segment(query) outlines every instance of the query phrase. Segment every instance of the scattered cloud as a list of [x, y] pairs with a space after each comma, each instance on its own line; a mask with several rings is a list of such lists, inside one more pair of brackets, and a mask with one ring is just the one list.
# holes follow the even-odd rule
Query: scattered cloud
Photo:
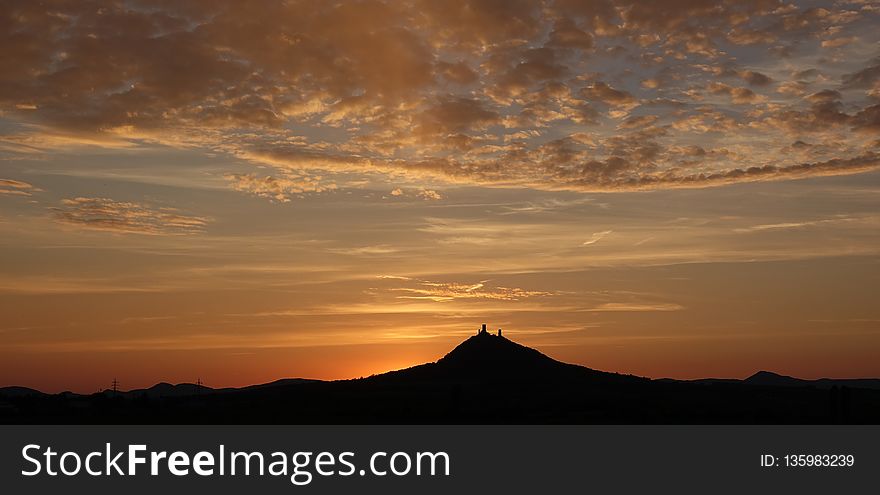
[[755, 71], [747, 70], [739, 73], [738, 75], [751, 86], [766, 86], [772, 83], [773, 79], [766, 75], [762, 73]]
[[423, 199], [428, 200], [440, 200], [444, 197], [438, 192], [434, 190], [426, 189], [422, 189], [424, 190], [419, 191], [418, 195]]
[[845, 46], [857, 41], [857, 37], [841, 37], [822, 41], [820, 45], [824, 48], [837, 48]]
[[258, 176], [254, 174], [229, 174], [225, 176], [235, 190], [245, 192], [279, 202], [289, 202], [292, 196], [300, 196], [307, 193], [320, 193], [337, 189], [337, 184], [325, 181], [322, 176], [298, 175], [286, 174], [282, 177], [266, 176]]
[[104, 231], [123, 234], [168, 235], [179, 235], [203, 233], [209, 221], [207, 218], [183, 215], [177, 209], [164, 207], [155, 208], [138, 203], [117, 201], [106, 198], [77, 197], [61, 200], [61, 206], [51, 208], [56, 221], [64, 225], [83, 229]]
[[625, 120], [618, 125], [617, 128], [623, 130], [633, 129], [647, 126], [656, 122], [660, 118], [655, 115], [644, 115], [642, 116], [638, 116], [630, 117]]
[[880, 58], [873, 60], [869, 65], [853, 73], [845, 74], [843, 77], [843, 87], [846, 88], [862, 89], [871, 87], [876, 81], [880, 80]]
[[405, 189], [398, 187], [392, 190], [389, 194], [395, 198], [416, 198], [428, 201], [434, 201], [441, 200], [444, 198], [442, 194], [436, 190], [423, 188], [421, 189]]
[[743, 87], [732, 87], [726, 84], [718, 82], [711, 82], [708, 87], [708, 91], [714, 95], [724, 95], [729, 97], [734, 104], [750, 104], [762, 100], [762, 97], [757, 94], [751, 89]]
[[627, 91], [614, 88], [604, 82], [598, 81], [584, 88], [582, 92], [588, 99], [616, 106], [636, 106], [637, 100], [632, 94]]
[[[120, 146], [133, 143], [171, 144], [225, 153], [274, 169], [271, 175], [237, 174], [227, 176], [234, 189], [279, 202], [336, 187], [320, 177], [324, 174], [383, 174], [390, 184], [463, 184], [555, 190], [608, 191], [715, 186], [745, 181], [856, 173], [877, 168], [868, 144], [880, 133], [876, 100], [879, 61], [860, 58], [876, 41], [877, 9], [856, 8], [837, 3], [717, 2], [633, 3], [629, 0], [589, 2], [524, 0], [511, 3], [453, 0], [442, 7], [431, 1], [341, 3], [300, 0], [273, 3], [257, 9], [226, 1], [180, 6], [164, 2], [110, 3], [99, 8], [80, 3], [58, 4], [49, 9], [25, 0], [7, 1], [0, 23], [13, 27], [0, 34], [0, 73], [4, 74], [0, 113], [25, 129], [3, 151], [32, 154], [35, 146]], [[809, 157], [813, 166], [779, 150], [777, 144], [807, 137], [838, 143], [834, 150]], [[697, 142], [704, 154], [678, 153]], [[424, 189], [422, 199], [439, 199], [437, 190]], [[5, 194], [22, 194], [23, 189], [4, 187]], [[788, 70], [776, 70], [782, 57]]]
[[0, 195], [17, 196], [31, 196], [33, 192], [39, 191], [41, 190], [26, 182], [10, 179], [0, 179]]

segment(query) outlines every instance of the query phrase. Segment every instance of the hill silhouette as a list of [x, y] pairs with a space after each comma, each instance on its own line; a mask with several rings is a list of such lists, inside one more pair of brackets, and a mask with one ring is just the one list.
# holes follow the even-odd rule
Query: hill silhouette
[[689, 423], [754, 424], [880, 423], [880, 379], [804, 380], [763, 371], [745, 379], [657, 380], [600, 371], [555, 360], [537, 351], [501, 336], [481, 332], [465, 340], [438, 361], [359, 379], [331, 381], [288, 379], [241, 388], [212, 389], [201, 385], [160, 383], [147, 389], [79, 395], [68, 393], [51, 395], [20, 387], [0, 388], [0, 423], [176, 423], [319, 424], [409, 423], [440, 424], [567, 423], [571, 424], [602, 423], [660, 424]]
[[591, 378], [599, 380], [609, 380], [619, 378], [623, 375], [598, 371], [582, 366], [560, 362], [549, 357], [535, 349], [527, 347], [512, 341], [503, 336], [480, 332], [464, 341], [436, 362], [374, 376], [369, 379], [375, 381], [395, 380], [477, 382], [533, 381], [538, 380]]
[[806, 380], [778, 374], [767, 371], [760, 371], [745, 379], [744, 383], [756, 385], [799, 387], [813, 387], [825, 389], [830, 389], [834, 386], [880, 390], [880, 379], [832, 379], [824, 378], [813, 380]]
[[555, 372], [571, 368], [571, 366], [555, 360], [534, 349], [516, 343], [502, 336], [482, 332], [470, 337], [457, 346], [437, 362], [437, 367], [448, 373], [462, 373], [473, 374], [492, 373], [508, 375], [520, 373]]
[[548, 378], [570, 376], [580, 373], [595, 376], [604, 374], [585, 367], [559, 362], [543, 354], [537, 350], [514, 342], [502, 336], [481, 332], [461, 343], [436, 363], [438, 371], [448, 376], [465, 377], [497, 377], [512, 378], [535, 377]]
[[137, 389], [127, 392], [122, 393], [123, 396], [135, 397], [144, 396], [151, 398], [192, 396], [200, 393], [213, 391], [203, 386], [191, 383], [173, 384], [162, 382], [146, 389]]

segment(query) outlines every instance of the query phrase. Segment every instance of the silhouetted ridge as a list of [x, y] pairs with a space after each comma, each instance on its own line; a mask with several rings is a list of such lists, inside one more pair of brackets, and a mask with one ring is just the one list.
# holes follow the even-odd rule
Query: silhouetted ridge
[[491, 335], [484, 324], [477, 334], [466, 339], [438, 361], [360, 379], [331, 381], [288, 379], [241, 388], [210, 389], [201, 383], [157, 384], [148, 388], [129, 391], [105, 391], [88, 395], [65, 393], [48, 395], [22, 387], [0, 388], [0, 423], [195, 424], [374, 424], [500, 424], [601, 424], [616, 423], [639, 424], [825, 424], [877, 424], [880, 413], [880, 379], [831, 379], [805, 380], [763, 371], [745, 379], [657, 380], [600, 371], [554, 360], [538, 351], [507, 339], [500, 332]]
[[161, 382], [146, 389], [138, 389], [122, 393], [128, 396], [167, 397], [178, 396], [191, 396], [212, 391], [212, 389], [204, 386], [191, 383], [172, 384], [165, 382]]
[[750, 385], [781, 387], [804, 387], [809, 386], [821, 389], [829, 389], [836, 386], [843, 387], [843, 386], [867, 389], [880, 390], [880, 380], [876, 379], [859, 378], [853, 379], [836, 379], [822, 378], [814, 380], [802, 379], [766, 371], [760, 371], [745, 379], [743, 382]]
[[44, 393], [37, 390], [25, 387], [15, 386], [9, 386], [0, 388], [0, 397], [17, 397], [36, 396], [45, 395]]
[[759, 371], [744, 380], [745, 383], [756, 385], [781, 386], [797, 386], [805, 384], [805, 380], [779, 374], [767, 371]]

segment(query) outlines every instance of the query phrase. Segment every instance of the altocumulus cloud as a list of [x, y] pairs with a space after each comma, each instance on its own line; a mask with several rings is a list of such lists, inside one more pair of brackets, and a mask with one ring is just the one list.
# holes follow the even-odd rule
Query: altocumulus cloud
[[[331, 187], [312, 178], [323, 173], [385, 173], [391, 181], [421, 183], [427, 179], [488, 186], [603, 191], [714, 186], [738, 182], [857, 173], [878, 168], [878, 62], [863, 58], [880, 39], [877, 8], [863, 1], [792, 2], [759, 0], [744, 2], [673, 0], [668, 2], [540, 0], [501, 2], [483, 0], [326, 2], [317, 0], [266, 1], [257, 8], [238, 1], [179, 3], [162, 1], [42, 3], [8, 0], [0, 18], [0, 112], [27, 132], [69, 132], [91, 141], [148, 139], [225, 152], [279, 170], [270, 177], [230, 176], [231, 187], [280, 202]], [[835, 144], [789, 153], [783, 144], [798, 141]], [[26, 189], [7, 186], [4, 194], [22, 194]], [[681, 153], [699, 142], [700, 153]]]
[[280, 202], [289, 202], [292, 196], [299, 196], [309, 193], [319, 193], [336, 190], [338, 186], [333, 182], [329, 182], [319, 175], [298, 175], [285, 172], [282, 177], [266, 176], [261, 177], [254, 174], [230, 174], [226, 175], [234, 189]]

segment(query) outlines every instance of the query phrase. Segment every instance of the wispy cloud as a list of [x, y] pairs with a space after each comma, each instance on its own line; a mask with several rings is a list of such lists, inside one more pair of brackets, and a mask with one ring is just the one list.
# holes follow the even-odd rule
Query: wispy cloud
[[426, 300], [437, 302], [448, 302], [458, 300], [482, 300], [517, 301], [528, 298], [552, 296], [557, 293], [548, 291], [529, 290], [515, 287], [487, 286], [488, 281], [482, 281], [469, 284], [450, 282], [435, 282], [424, 280], [417, 280], [415, 284], [405, 287], [395, 287], [386, 290], [402, 294], [395, 297], [399, 299]]
[[330, 252], [341, 254], [357, 256], [360, 255], [385, 255], [400, 252], [400, 249], [389, 245], [384, 244], [382, 245], [374, 245], [350, 247], [330, 248], [326, 249]]
[[582, 243], [583, 246], [587, 246], [595, 244], [614, 232], [611, 230], [607, 230], [605, 231], [597, 232], [592, 234], [590, 238]]
[[582, 310], [588, 312], [662, 312], [679, 311], [686, 308], [678, 304], [670, 303], [639, 303], [617, 302], [608, 302], [600, 305], [596, 307]]
[[4, 277], [0, 280], [0, 293], [29, 294], [35, 295], [58, 294], [97, 294], [120, 293], [156, 292], [169, 289], [161, 284], [134, 284], [130, 281], [91, 277], [77, 277], [46, 275], [24, 275], [26, 276]]
[[183, 215], [176, 208], [162, 207], [157, 208], [137, 203], [120, 201], [104, 198], [77, 197], [62, 200], [61, 206], [52, 208], [56, 222], [66, 225], [84, 229], [104, 231], [123, 234], [168, 235], [179, 235], [203, 233], [209, 221], [207, 218]]
[[33, 192], [41, 191], [40, 189], [35, 187], [31, 184], [26, 182], [10, 179], [0, 179], [0, 195], [19, 196], [31, 196]]
[[811, 220], [795, 222], [786, 222], [767, 224], [760, 224], [747, 227], [733, 229], [735, 232], [744, 233], [766, 231], [795, 229], [826, 225], [844, 224], [849, 223], [877, 221], [880, 217], [874, 216], [838, 216], [838, 217], [815, 220]]

